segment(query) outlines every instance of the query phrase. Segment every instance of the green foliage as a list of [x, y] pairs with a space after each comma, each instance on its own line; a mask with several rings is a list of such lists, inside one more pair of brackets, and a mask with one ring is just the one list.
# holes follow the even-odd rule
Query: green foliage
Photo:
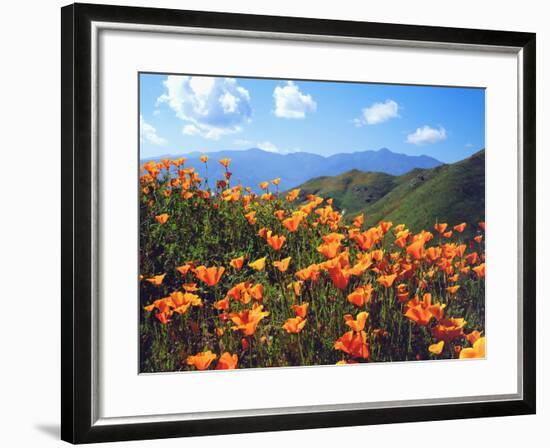
[[463, 221], [473, 224], [485, 220], [485, 151], [483, 150], [462, 161], [429, 169], [416, 169], [402, 176], [393, 176], [381, 173], [362, 172], [354, 170], [339, 176], [317, 178], [305, 183], [301, 187], [303, 196], [311, 193], [334, 198], [335, 205], [351, 217], [364, 212], [367, 225], [374, 225], [382, 220], [408, 224], [409, 228], [415, 231], [432, 228], [434, 222], [446, 222], [455, 223]]

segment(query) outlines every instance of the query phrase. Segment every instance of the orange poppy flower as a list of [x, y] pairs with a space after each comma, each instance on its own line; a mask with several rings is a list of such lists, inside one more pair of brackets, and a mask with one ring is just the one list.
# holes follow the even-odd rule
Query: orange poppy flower
[[420, 260], [424, 258], [425, 252], [424, 244], [425, 244], [424, 240], [420, 239], [407, 246], [406, 253], [413, 256], [415, 260]]
[[442, 340], [446, 342], [449, 342], [455, 339], [464, 335], [463, 331], [466, 321], [462, 318], [449, 318], [447, 319], [442, 319], [437, 326], [433, 327], [431, 331], [433, 336], [438, 340]]
[[479, 245], [483, 239], [483, 236], [482, 235], [478, 235], [474, 237], [474, 239]]
[[459, 233], [462, 233], [465, 229], [467, 225], [465, 222], [462, 223], [454, 226], [453, 229]]
[[458, 273], [448, 278], [448, 281], [451, 282], [457, 282], [459, 278], [459, 274]]
[[469, 264], [474, 265], [479, 261], [479, 256], [477, 252], [473, 252], [467, 255], [466, 255], [465, 259]]
[[146, 281], [156, 286], [160, 286], [162, 283], [166, 275], [167, 274], [163, 274], [159, 275], [156, 275], [150, 278], [147, 278]]
[[216, 355], [209, 350], [208, 351], [199, 353], [195, 355], [188, 356], [186, 361], [189, 366], [193, 366], [199, 370], [205, 370], [209, 367], [213, 360], [217, 359], [217, 355]]
[[296, 315], [297, 316], [302, 318], [305, 319], [309, 305], [309, 303], [305, 302], [299, 305], [293, 305], [292, 308]]
[[358, 332], [363, 331], [365, 326], [366, 321], [369, 315], [370, 314], [364, 311], [357, 314], [355, 321], [352, 315], [348, 314], [344, 315], [345, 322], [353, 331]]
[[282, 221], [283, 226], [289, 231], [292, 232], [296, 232], [303, 218], [301, 215], [294, 215], [291, 217], [287, 218]]
[[436, 355], [440, 355], [441, 354], [444, 347], [444, 343], [445, 343], [442, 339], [442, 341], [437, 342], [439, 343], [431, 344], [428, 348], [429, 352], [430, 352]]
[[478, 224], [480, 228], [484, 231], [485, 231], [485, 222], [483, 221], [481, 222], [478, 223]]
[[384, 234], [388, 232], [391, 228], [393, 224], [394, 223], [390, 222], [381, 221], [379, 224], [380, 229], [381, 229]]
[[231, 162], [231, 159], [227, 158], [223, 158], [225, 159], [221, 159], [219, 162], [223, 167], [227, 169]]
[[334, 242], [321, 244], [321, 245], [317, 247], [318, 252], [319, 252], [327, 258], [330, 259], [336, 257], [341, 247], [340, 242], [336, 241], [334, 241]]
[[164, 298], [155, 300], [153, 303], [148, 305], [144, 307], [144, 310], [150, 312], [154, 310], [155, 308], [160, 312], [170, 311], [170, 300], [169, 296]]
[[254, 269], [258, 271], [262, 271], [265, 269], [266, 257], [263, 257], [258, 259], [253, 262], [249, 263], [249, 266]]
[[396, 295], [399, 301], [399, 302], [403, 303], [404, 302], [408, 299], [409, 295], [408, 288], [407, 290], [407, 285], [403, 283], [400, 284], [396, 286]]
[[351, 293], [347, 297], [348, 301], [354, 305], [358, 307], [364, 307], [366, 303], [370, 301], [373, 291], [372, 285], [368, 284], [367, 285], [358, 287]]
[[475, 330], [473, 330], [473, 331], [465, 336], [466, 340], [471, 344], [473, 345], [481, 336], [481, 334], [479, 331]]
[[249, 289], [249, 293], [253, 299], [258, 301], [262, 300], [264, 292], [264, 288], [262, 284], [256, 284]]
[[267, 189], [269, 186], [269, 182], [265, 181], [259, 183], [259, 187], [263, 190], [267, 190]]
[[287, 333], [296, 334], [300, 333], [303, 329], [307, 321], [307, 319], [303, 319], [302, 317], [298, 316], [296, 317], [287, 319], [285, 323], [284, 323], [282, 327]]
[[471, 348], [465, 348], [460, 351], [459, 359], [478, 358], [485, 358], [485, 337], [481, 337], [476, 340]]
[[445, 231], [448, 225], [447, 223], [437, 223], [434, 225], [434, 229], [440, 234], [443, 234]]
[[393, 284], [397, 276], [397, 274], [393, 274], [389, 275], [383, 275], [377, 278], [377, 282], [386, 287], [386, 288], [390, 288]]
[[326, 235], [322, 236], [322, 239], [324, 243], [329, 244], [336, 242], [338, 242], [339, 243], [347, 237], [343, 234], [333, 232]]
[[303, 282], [304, 281], [295, 281], [293, 282], [292, 282], [287, 285], [287, 289], [292, 289], [295, 295], [297, 296], [301, 295], [301, 289]]
[[200, 156], [200, 161], [203, 163], [207, 163], [208, 159], [208, 156], [207, 155], [204, 155]]
[[250, 336], [254, 334], [260, 321], [264, 318], [269, 315], [269, 312], [263, 310], [263, 305], [258, 304], [254, 304], [253, 309], [246, 310], [236, 313], [230, 313], [229, 316], [235, 325], [231, 328], [235, 331], [240, 330], [246, 336]]
[[378, 228], [371, 228], [364, 232], [360, 233], [361, 232], [353, 233], [349, 237], [358, 244], [361, 249], [365, 251], [370, 250], [373, 245], [377, 243], [380, 239], [380, 234]]
[[270, 182], [274, 185], [278, 186], [280, 184], [281, 180], [281, 178], [276, 178], [274, 179]]
[[236, 369], [238, 364], [238, 358], [237, 354], [231, 354], [228, 352], [224, 352], [220, 357], [216, 367], [216, 370], [225, 370]]
[[446, 238], [450, 238], [452, 236], [453, 232], [452, 230], [450, 231], [448, 231], [442, 234], [442, 236]]
[[358, 332], [358, 333], [352, 330], [347, 332], [342, 336], [335, 342], [334, 347], [336, 350], [340, 350], [344, 352], [349, 354], [353, 358], [359, 358], [368, 359], [370, 355], [369, 346], [366, 341], [366, 334], [364, 331]]
[[225, 270], [225, 267], [213, 267], [207, 268], [204, 266], [200, 266], [194, 269], [194, 273], [197, 278], [205, 283], [209, 286], [215, 286], [220, 280]]
[[406, 246], [408, 238], [407, 236], [401, 236], [397, 238], [396, 237], [395, 243], [398, 247], [403, 248]]
[[215, 302], [214, 304], [214, 308], [218, 310], [223, 310], [225, 311], [229, 309], [229, 300], [227, 297], [225, 298]]
[[256, 224], [257, 221], [255, 217], [256, 213], [255, 211], [252, 211], [244, 215], [250, 225], [252, 225]]
[[352, 275], [357, 276], [361, 276], [364, 272], [370, 268], [372, 264], [372, 260], [368, 257], [364, 257], [363, 259], [359, 259], [359, 260], [354, 266], [349, 269], [349, 273]]
[[460, 285], [454, 285], [446, 288], [446, 290], [449, 294], [453, 295], [460, 289]]
[[202, 304], [201, 300], [199, 296], [191, 293], [182, 293], [181, 291], [177, 291], [170, 294], [170, 303], [173, 308], [175, 312], [182, 315], [186, 313], [190, 306], [199, 306]]
[[227, 293], [227, 296], [235, 300], [241, 301], [241, 303], [245, 304], [249, 303], [251, 298], [249, 294], [248, 295], [248, 290], [250, 286], [250, 282], [241, 282], [229, 289]]
[[289, 266], [290, 260], [291, 262], [292, 257], [288, 257], [279, 261], [274, 261], [273, 264], [280, 272], [286, 272]]
[[361, 228], [361, 227], [364, 223], [364, 216], [363, 214], [359, 214], [359, 215], [355, 217], [352, 223], [352, 226], [357, 228]]
[[142, 168], [147, 171], [150, 175], [154, 177], [158, 174], [160, 169], [158, 164], [154, 161], [150, 161], [142, 165]]
[[443, 315], [446, 305], [438, 303], [436, 304], [432, 304], [432, 297], [430, 293], [425, 293], [421, 302], [417, 297], [407, 303], [405, 316], [419, 325], [427, 326], [432, 318], [434, 318], [438, 321], [443, 318]]
[[332, 281], [335, 287], [343, 291], [347, 286], [349, 282], [349, 278], [350, 274], [347, 270], [343, 270], [338, 266], [328, 269], [329, 274]]
[[250, 282], [241, 282], [233, 287], [227, 292], [227, 296], [242, 303], [242, 304], [246, 304], [250, 302], [251, 298], [253, 298], [256, 300], [262, 300], [264, 290], [263, 285], [259, 284], [252, 286]]
[[317, 264], [313, 264], [309, 266], [296, 272], [295, 274], [298, 279], [303, 281], [310, 280], [313, 282], [316, 281], [319, 277], [320, 273], [319, 272], [319, 267]]
[[380, 249], [376, 249], [378, 250], [373, 250], [370, 255], [371, 255], [372, 259], [379, 262], [382, 261], [382, 260], [384, 256], [384, 250]]
[[270, 230], [268, 231], [266, 239], [268, 244], [272, 247], [273, 250], [278, 251], [281, 249], [286, 240], [285, 236], [272, 235]]
[[155, 220], [159, 223], [161, 224], [165, 224], [167, 222], [169, 218], [169, 214], [165, 213], [155, 216]]
[[485, 263], [483, 263], [471, 269], [477, 274], [478, 278], [482, 278], [485, 277]]
[[264, 227], [261, 227], [258, 232], [258, 236], [265, 239], [267, 235], [268, 229]]
[[398, 225], [394, 227], [394, 231], [396, 235], [400, 232], [406, 229], [406, 228], [405, 224], [398, 224]]
[[161, 323], [162, 324], [166, 324], [172, 321], [168, 318], [173, 314], [170, 312], [164, 311], [166, 312], [161, 312], [156, 314], [155, 316]]
[[230, 264], [230, 266], [237, 270], [239, 270], [242, 268], [244, 261], [245, 257], [243, 256], [241, 256], [231, 260], [229, 264]]
[[284, 218], [285, 214], [285, 211], [283, 210], [278, 210], [274, 212], [274, 216], [280, 221]]
[[434, 261], [441, 257], [442, 250], [438, 247], [428, 247], [430, 248], [426, 249], [426, 256], [432, 261]]
[[196, 283], [186, 283], [182, 285], [183, 289], [187, 292], [194, 292], [198, 290]]
[[300, 189], [292, 189], [286, 196], [286, 200], [289, 202], [293, 202], [298, 196], [300, 192]]

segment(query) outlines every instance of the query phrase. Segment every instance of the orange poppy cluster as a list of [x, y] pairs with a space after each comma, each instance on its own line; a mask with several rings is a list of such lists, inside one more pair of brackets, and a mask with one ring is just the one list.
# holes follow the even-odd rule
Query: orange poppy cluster
[[[432, 230], [414, 231], [386, 220], [367, 228], [364, 215], [358, 215], [350, 222], [335, 208], [332, 200], [313, 195], [301, 196], [299, 188], [279, 194], [280, 178], [259, 184], [261, 194], [240, 185], [231, 186], [230, 158], [218, 161], [225, 170], [224, 179], [217, 181], [215, 190], [181, 159], [144, 163], [140, 179], [144, 209], [153, 221], [144, 229], [146, 241], [151, 233], [168, 245], [171, 237], [189, 224], [178, 217], [179, 208], [207, 208], [210, 214], [223, 212], [227, 227], [246, 226], [243, 242], [238, 251], [221, 243], [210, 256], [201, 260], [190, 260], [194, 251], [178, 246], [184, 264], [166, 267], [160, 272], [142, 273], [142, 295], [153, 300], [144, 304], [145, 320], [152, 313], [163, 329], [174, 325], [180, 337], [193, 342], [178, 340], [185, 352], [183, 366], [204, 370], [216, 365], [215, 369], [234, 369], [248, 361], [246, 367], [361, 362], [384, 360], [447, 358], [485, 358], [485, 338], [483, 331], [485, 259], [483, 238], [486, 223], [449, 225], [438, 221]], [[175, 333], [166, 332], [164, 345], [169, 348]], [[183, 325], [173, 324], [176, 315]], [[207, 166], [207, 155], [199, 159]], [[462, 238], [470, 230], [471, 239]], [[223, 255], [228, 248], [233, 257]], [[270, 185], [276, 186], [276, 192], [270, 192]]]

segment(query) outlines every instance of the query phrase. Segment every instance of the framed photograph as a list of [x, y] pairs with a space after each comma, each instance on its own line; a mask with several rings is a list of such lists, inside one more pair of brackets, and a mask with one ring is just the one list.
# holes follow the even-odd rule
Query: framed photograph
[[62, 9], [62, 439], [79, 443], [526, 414], [535, 413], [535, 34], [527, 33], [97, 5], [73, 4]]

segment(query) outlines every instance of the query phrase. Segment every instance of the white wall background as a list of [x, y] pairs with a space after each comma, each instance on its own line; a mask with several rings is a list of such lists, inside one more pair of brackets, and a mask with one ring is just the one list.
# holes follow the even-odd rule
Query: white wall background
[[[60, 210], [60, 88], [60, 7], [66, 3], [55, 0], [4, 3], [0, 17], [0, 211], [0, 272], [2, 311], [0, 327], [0, 441], [2, 446], [54, 447], [64, 445], [59, 439], [59, 406]], [[509, 1], [466, 1], [456, 2], [395, 0], [391, 2], [360, 2], [349, 0], [334, 2], [283, 0], [261, 2], [250, 0], [159, 0], [107, 1], [103, 3], [280, 15], [526, 31], [538, 32], [538, 84], [538, 266], [539, 287], [538, 308], [538, 415], [534, 416], [437, 422], [210, 437], [184, 441], [176, 439], [160, 441], [128, 442], [123, 446], [140, 447], [160, 447], [179, 446], [183, 443], [200, 443], [202, 447], [237, 446], [241, 447], [298, 445], [339, 446], [350, 443], [373, 446], [393, 446], [404, 444], [409, 447], [443, 444], [448, 448], [470, 446], [519, 446], [541, 439], [535, 446], [543, 446], [548, 435], [550, 395], [545, 383], [550, 327], [543, 328], [546, 306], [543, 302], [546, 261], [545, 252], [550, 250], [548, 237], [543, 232], [550, 218], [543, 201], [550, 193], [550, 181], [542, 176], [550, 167], [543, 149], [549, 145], [549, 133], [542, 123], [550, 106], [550, 92], [543, 81], [548, 75], [550, 33], [545, 3], [537, 0]]]

